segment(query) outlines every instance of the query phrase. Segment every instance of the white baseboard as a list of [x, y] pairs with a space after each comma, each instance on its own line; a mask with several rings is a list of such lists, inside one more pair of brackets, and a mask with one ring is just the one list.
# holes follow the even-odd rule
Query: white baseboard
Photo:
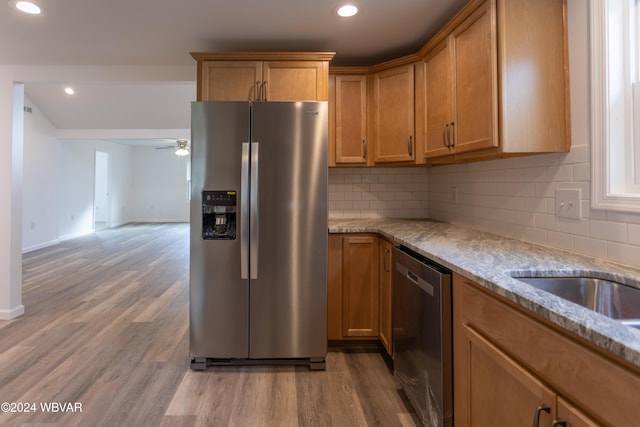
[[20, 305], [9, 310], [0, 310], [0, 320], [10, 320], [20, 316], [24, 314], [25, 310], [24, 305]]
[[24, 254], [40, 249], [56, 245], [60, 243], [61, 239], [57, 239], [47, 242], [43, 243], [26, 247], [22, 249], [22, 254]]
[[180, 218], [162, 219], [155, 218], [147, 219], [143, 218], [139, 218], [131, 222], [138, 223], [187, 223], [191, 221], [187, 218], [187, 219]]
[[59, 236], [59, 240], [62, 241], [71, 239], [89, 234], [91, 234], [95, 231], [91, 230], [88, 230], [90, 231], [83, 231], [75, 233], [72, 233], [61, 236]]

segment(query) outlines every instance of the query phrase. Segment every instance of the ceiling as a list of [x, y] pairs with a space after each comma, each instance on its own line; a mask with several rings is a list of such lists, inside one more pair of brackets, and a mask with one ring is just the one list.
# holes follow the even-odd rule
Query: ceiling
[[[195, 80], [195, 62], [188, 52], [209, 51], [335, 51], [334, 65], [370, 65], [414, 52], [463, 6], [468, 0], [349, 0], [362, 11], [353, 18], [339, 18], [334, 12], [342, 1], [294, 0], [108, 0], [35, 0], [47, 11], [45, 16], [32, 16], [19, 13], [5, 1], [0, 16], [0, 66], [192, 66]], [[80, 84], [69, 81], [28, 82], [25, 86], [26, 95], [58, 129], [184, 129], [189, 127], [189, 102], [195, 99], [195, 81], [179, 83], [149, 82], [142, 83], [85, 81]], [[62, 91], [62, 83], [75, 86], [76, 95], [66, 96]]]

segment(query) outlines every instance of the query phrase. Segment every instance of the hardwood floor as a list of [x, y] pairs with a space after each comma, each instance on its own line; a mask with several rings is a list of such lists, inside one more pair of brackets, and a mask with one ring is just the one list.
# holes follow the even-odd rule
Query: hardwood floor
[[[416, 426], [416, 419], [381, 355], [377, 352], [333, 351], [328, 354], [326, 372], [311, 372], [305, 367], [282, 366], [216, 367], [204, 372], [189, 371], [188, 332], [189, 224], [136, 224], [102, 231], [24, 255], [23, 263], [23, 301], [27, 313], [13, 321], [0, 321], [0, 402], [15, 403], [10, 409], [28, 412], [0, 412], [0, 425], [7, 426], [399, 426]], [[53, 402], [70, 403], [64, 406], [52, 407]], [[79, 410], [83, 412], [64, 412], [70, 408]]]

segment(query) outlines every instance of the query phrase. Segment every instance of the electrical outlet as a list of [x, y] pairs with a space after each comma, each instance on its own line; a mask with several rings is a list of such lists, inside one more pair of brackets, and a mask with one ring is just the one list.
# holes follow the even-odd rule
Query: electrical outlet
[[451, 194], [450, 198], [451, 197], [450, 201], [455, 204], [459, 203], [458, 202], [458, 189], [456, 186], [452, 186], [451, 188], [450, 186]]
[[555, 196], [555, 214], [560, 217], [579, 219], [581, 218], [581, 189], [556, 189]]

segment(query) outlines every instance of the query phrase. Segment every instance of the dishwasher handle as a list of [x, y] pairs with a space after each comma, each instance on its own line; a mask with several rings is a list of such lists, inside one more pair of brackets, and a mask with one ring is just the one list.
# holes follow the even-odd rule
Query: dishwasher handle
[[395, 267], [398, 272], [403, 276], [407, 278], [416, 285], [433, 297], [435, 293], [434, 286], [429, 283], [417, 275], [402, 264], [398, 262]]

